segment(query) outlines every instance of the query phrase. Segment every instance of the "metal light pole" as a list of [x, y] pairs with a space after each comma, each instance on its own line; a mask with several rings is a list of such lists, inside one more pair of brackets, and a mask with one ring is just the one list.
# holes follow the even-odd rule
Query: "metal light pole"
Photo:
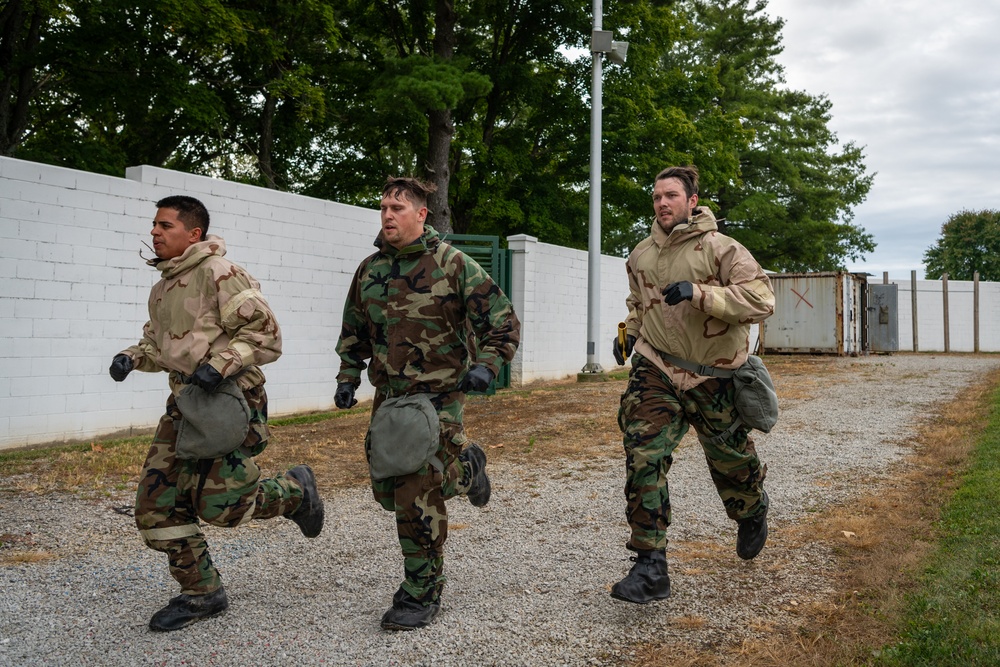
[[593, 0], [593, 26], [591, 48], [593, 60], [592, 93], [589, 217], [588, 252], [588, 307], [587, 330], [587, 362], [578, 376], [578, 381], [599, 381], [607, 379], [598, 359], [597, 340], [600, 334], [600, 273], [601, 251], [601, 190], [603, 77], [602, 54], [607, 53], [610, 60], [623, 65], [628, 46], [628, 42], [615, 42], [611, 31], [602, 31], [602, 0]]

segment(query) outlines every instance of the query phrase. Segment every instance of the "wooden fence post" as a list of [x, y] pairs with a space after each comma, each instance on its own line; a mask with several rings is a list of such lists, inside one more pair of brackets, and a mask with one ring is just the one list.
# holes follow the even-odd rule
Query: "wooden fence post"
[[979, 327], [980, 323], [980, 311], [979, 298], [980, 294], [979, 289], [979, 273], [977, 270], [974, 274], [974, 297], [973, 312], [974, 336], [974, 352], [978, 354], [980, 351], [980, 331]]
[[942, 274], [943, 316], [944, 338], [944, 352], [946, 353], [950, 352], [949, 310], [948, 303], [948, 273]]

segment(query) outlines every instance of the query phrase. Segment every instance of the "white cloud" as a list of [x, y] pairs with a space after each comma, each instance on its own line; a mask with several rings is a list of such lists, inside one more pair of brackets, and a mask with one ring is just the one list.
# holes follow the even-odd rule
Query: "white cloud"
[[833, 104], [831, 126], [842, 142], [852, 141], [864, 148], [868, 170], [878, 173], [867, 201], [856, 209], [855, 222], [874, 235], [879, 248], [865, 261], [848, 268], [905, 277], [914, 269], [922, 276], [922, 253], [935, 242], [947, 217], [962, 209], [1000, 208], [1000, 49], [995, 35], [1000, 34], [1000, 11], [991, 0], [960, 0], [949, 4], [924, 0], [770, 0], [766, 13], [786, 19], [783, 34], [784, 53], [779, 56], [789, 86], [815, 95], [826, 94]]

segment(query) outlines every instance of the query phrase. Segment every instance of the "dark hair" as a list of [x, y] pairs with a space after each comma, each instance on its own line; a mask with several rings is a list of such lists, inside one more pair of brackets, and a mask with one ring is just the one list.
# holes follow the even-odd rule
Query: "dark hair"
[[390, 196], [397, 197], [403, 196], [413, 202], [418, 208], [426, 207], [428, 196], [437, 190], [436, 185], [419, 179], [407, 177], [389, 177], [382, 191], [382, 197]]
[[167, 208], [177, 211], [177, 216], [184, 224], [186, 229], [190, 231], [196, 228], [200, 228], [202, 232], [201, 240], [206, 240], [210, 221], [209, 212], [202, 202], [190, 196], [174, 195], [162, 199], [155, 203], [157, 208]]
[[688, 200], [699, 192], [699, 176], [697, 167], [691, 165], [689, 166], [677, 166], [669, 167], [661, 171], [657, 176], [654, 182], [665, 179], [672, 178], [677, 178], [684, 186]]

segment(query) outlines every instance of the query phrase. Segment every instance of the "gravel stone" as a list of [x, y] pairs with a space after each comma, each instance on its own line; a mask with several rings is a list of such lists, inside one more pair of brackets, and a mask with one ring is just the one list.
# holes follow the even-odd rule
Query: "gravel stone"
[[[1000, 366], [997, 356], [898, 355], [837, 359], [838, 373], [820, 378], [815, 397], [783, 401], [781, 420], [771, 434], [754, 436], [768, 471], [770, 541], [759, 557], [746, 563], [735, 555], [735, 524], [725, 516], [696, 441], [690, 439], [678, 451], [669, 477], [674, 518], [667, 552], [672, 582], [672, 598], [642, 606], [614, 601], [609, 587], [629, 570], [623, 491], [623, 457], [560, 462], [541, 469], [491, 465], [494, 497], [480, 510], [460, 498], [449, 502], [451, 525], [442, 611], [429, 629], [394, 634], [380, 630], [379, 621], [403, 575], [392, 517], [377, 506], [366, 487], [325, 494], [327, 522], [320, 537], [306, 541], [293, 522], [277, 519], [230, 530], [205, 527], [215, 562], [223, 574], [231, 606], [227, 613], [172, 633], [151, 633], [148, 618], [179, 591], [167, 571], [165, 556], [144, 548], [130, 517], [114, 510], [131, 502], [129, 495], [93, 503], [68, 495], [24, 496], [0, 493], [0, 534], [31, 534], [39, 549], [58, 554], [52, 560], [0, 567], [0, 665], [211, 665], [243, 667], [252, 664], [465, 666], [470, 665], [617, 665], [629, 660], [640, 642], [673, 640], [706, 648], [765, 636], [769, 624], [792, 623], [805, 604], [829, 602], [834, 558], [829, 548], [816, 544], [791, 548], [782, 533], [814, 512], [878, 488], [894, 464], [906, 456], [916, 427], [968, 384]], [[620, 433], [595, 433], [617, 452]]]

